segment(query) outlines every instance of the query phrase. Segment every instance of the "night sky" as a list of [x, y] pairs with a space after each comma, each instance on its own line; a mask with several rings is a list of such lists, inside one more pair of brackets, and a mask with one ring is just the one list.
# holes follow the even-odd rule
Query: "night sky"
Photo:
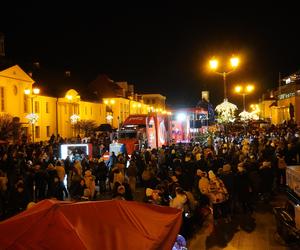
[[47, 67], [57, 71], [69, 70], [79, 75], [84, 82], [90, 82], [99, 74], [107, 74], [113, 81], [126, 81], [134, 85], [137, 93], [159, 93], [167, 96], [167, 104], [173, 107], [196, 105], [202, 90], [210, 90], [211, 102], [215, 105], [223, 101], [223, 83], [221, 77], [207, 70], [208, 59], [213, 56], [220, 56], [226, 61], [232, 54], [241, 55], [242, 62], [240, 68], [228, 77], [228, 99], [241, 107], [243, 99], [232, 92], [233, 86], [238, 83], [251, 82], [257, 86], [255, 93], [247, 97], [247, 102], [258, 100], [265, 91], [278, 85], [279, 71], [283, 77], [300, 69], [300, 48], [298, 40], [299, 22], [295, 6], [262, 9], [256, 6], [240, 8], [203, 7], [198, 5], [177, 5], [170, 2], [164, 5], [148, 6], [144, 3], [127, 5], [113, 4], [101, 4], [100, 0], [98, 6], [85, 3], [64, 5], [47, 5], [43, 2], [25, 6], [11, 6], [0, 16], [0, 31], [5, 34], [6, 55], [21, 64], [39, 61], [42, 67]]

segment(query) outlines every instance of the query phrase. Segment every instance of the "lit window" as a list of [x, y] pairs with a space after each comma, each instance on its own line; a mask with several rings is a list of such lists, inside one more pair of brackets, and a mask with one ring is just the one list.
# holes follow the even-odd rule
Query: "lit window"
[[24, 94], [24, 112], [27, 113], [28, 113], [28, 99], [29, 101], [28, 95]]
[[50, 126], [46, 126], [46, 133], [47, 137], [50, 137]]
[[39, 107], [39, 102], [37, 101], [35, 101], [35, 113], [39, 113], [40, 112]]
[[49, 104], [50, 103], [46, 102], [46, 113], [49, 113]]
[[5, 110], [5, 91], [4, 87], [0, 87], [0, 107], [2, 112], [6, 111]]

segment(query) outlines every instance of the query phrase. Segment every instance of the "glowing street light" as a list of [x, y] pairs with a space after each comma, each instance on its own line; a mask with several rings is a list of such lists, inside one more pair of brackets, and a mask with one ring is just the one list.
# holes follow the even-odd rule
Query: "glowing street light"
[[238, 94], [242, 95], [243, 97], [243, 111], [245, 111], [245, 96], [251, 93], [254, 89], [254, 85], [250, 84], [249, 84], [245, 86], [239, 85], [238, 84], [235, 88], [235, 92]]
[[106, 119], [109, 124], [113, 125], [113, 120], [114, 116], [113, 107], [116, 103], [116, 100], [113, 98], [108, 98], [106, 99], [107, 98], [103, 99], [104, 104], [108, 105], [108, 106], [110, 110], [108, 111], [107, 109]]
[[223, 76], [224, 92], [224, 101], [227, 100], [227, 92], [226, 79], [227, 75], [233, 72], [239, 65], [240, 61], [238, 57], [234, 57], [230, 58], [230, 68], [232, 68], [228, 71], [220, 71], [222, 72], [217, 71], [217, 70], [219, 66], [219, 62], [218, 60], [214, 58], [209, 61], [209, 66], [211, 70], [215, 73]]

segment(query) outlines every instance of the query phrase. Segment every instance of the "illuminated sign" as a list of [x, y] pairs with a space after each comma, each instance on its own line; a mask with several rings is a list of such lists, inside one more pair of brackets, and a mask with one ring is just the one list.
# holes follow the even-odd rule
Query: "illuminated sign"
[[62, 144], [61, 147], [61, 159], [66, 159], [68, 155], [72, 161], [76, 154], [82, 154], [89, 155], [89, 149], [88, 144]]
[[294, 91], [293, 93], [286, 93], [278, 95], [278, 99], [282, 100], [283, 99], [287, 99], [295, 96], [295, 95]]

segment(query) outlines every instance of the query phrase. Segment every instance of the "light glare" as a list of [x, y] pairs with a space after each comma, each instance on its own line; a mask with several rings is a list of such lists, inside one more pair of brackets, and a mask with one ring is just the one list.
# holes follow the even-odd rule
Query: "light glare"
[[184, 113], [178, 113], [176, 119], [177, 117], [177, 120], [181, 122], [185, 120], [186, 118], [186, 114]]
[[236, 67], [239, 65], [239, 58], [235, 57], [232, 57], [230, 60], [231, 66], [235, 68]]
[[210, 67], [210, 68], [215, 70], [216, 69], [218, 68], [218, 61], [215, 59], [213, 59], [209, 61]]

